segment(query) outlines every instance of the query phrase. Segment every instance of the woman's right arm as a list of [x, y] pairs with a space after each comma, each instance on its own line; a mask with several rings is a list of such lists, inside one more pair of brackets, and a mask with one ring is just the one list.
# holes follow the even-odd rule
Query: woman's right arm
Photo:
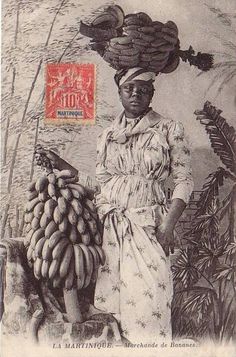
[[[74, 176], [78, 176], [78, 170], [71, 165], [66, 161], [63, 159], [53, 151], [40, 148], [36, 150], [36, 154], [44, 154], [49, 159], [53, 169], [64, 170], [70, 170]], [[36, 159], [36, 163], [37, 161], [37, 157], [35, 157]]]

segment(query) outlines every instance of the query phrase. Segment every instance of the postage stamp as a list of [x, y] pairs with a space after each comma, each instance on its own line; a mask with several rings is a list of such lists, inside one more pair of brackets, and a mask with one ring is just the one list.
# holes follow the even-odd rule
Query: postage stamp
[[45, 122], [55, 124], [65, 124], [69, 123], [88, 124], [95, 124], [95, 86], [96, 70], [94, 64], [74, 63], [48, 63], [46, 66], [46, 95]]

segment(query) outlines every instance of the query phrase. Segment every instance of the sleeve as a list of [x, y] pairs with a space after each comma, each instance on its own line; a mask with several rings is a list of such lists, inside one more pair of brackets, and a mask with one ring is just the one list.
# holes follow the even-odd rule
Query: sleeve
[[186, 140], [182, 123], [172, 121], [168, 131], [168, 138], [170, 161], [170, 170], [173, 178], [174, 184], [174, 189], [172, 199], [177, 198], [181, 199], [187, 204], [189, 201], [194, 186], [193, 182], [191, 166], [191, 158], [187, 140]]
[[107, 134], [106, 130], [98, 136], [97, 145], [97, 150], [96, 169], [96, 179], [100, 185], [105, 183], [110, 180], [112, 176], [108, 171], [105, 164], [106, 158], [106, 150], [107, 142], [106, 137], [107, 139]]

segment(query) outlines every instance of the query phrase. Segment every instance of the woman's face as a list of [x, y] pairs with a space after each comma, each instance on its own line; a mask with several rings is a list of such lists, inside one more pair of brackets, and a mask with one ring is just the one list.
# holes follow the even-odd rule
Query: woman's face
[[140, 80], [131, 80], [133, 81], [128, 81], [122, 84], [119, 89], [120, 98], [125, 111], [126, 116], [130, 118], [135, 118], [143, 114], [148, 108], [153, 96], [154, 91], [153, 86], [151, 81], [148, 82]]

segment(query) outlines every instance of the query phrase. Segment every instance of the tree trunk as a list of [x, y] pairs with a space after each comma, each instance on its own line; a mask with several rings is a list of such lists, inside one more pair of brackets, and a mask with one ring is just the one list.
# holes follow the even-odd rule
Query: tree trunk
[[3, 165], [6, 165], [7, 155], [7, 145], [8, 139], [9, 127], [10, 121], [9, 116], [7, 119], [5, 133], [4, 139], [3, 150]]
[[4, 213], [2, 220], [1, 227], [1, 236], [0, 238], [3, 239], [5, 234], [5, 230], [7, 222], [8, 217], [9, 205], [10, 207], [9, 203], [7, 203], [5, 208]]
[[[43, 60], [43, 58], [41, 58], [38, 65], [34, 78], [32, 82], [30, 90], [25, 104], [24, 111], [22, 117], [21, 122], [24, 123], [28, 109], [28, 108], [34, 88], [42, 66]], [[9, 177], [8, 184], [8, 192], [10, 192], [10, 190], [12, 182], [14, 169], [16, 158], [17, 152], [22, 131], [18, 134], [18, 136], [15, 147], [11, 164]], [[50, 40], [50, 39], [54, 24], [55, 24], [56, 18], [60, 11], [66, 0], [62, 0], [58, 9], [56, 12], [50, 27], [48, 35], [45, 44], [45, 49], [46, 49]]]

